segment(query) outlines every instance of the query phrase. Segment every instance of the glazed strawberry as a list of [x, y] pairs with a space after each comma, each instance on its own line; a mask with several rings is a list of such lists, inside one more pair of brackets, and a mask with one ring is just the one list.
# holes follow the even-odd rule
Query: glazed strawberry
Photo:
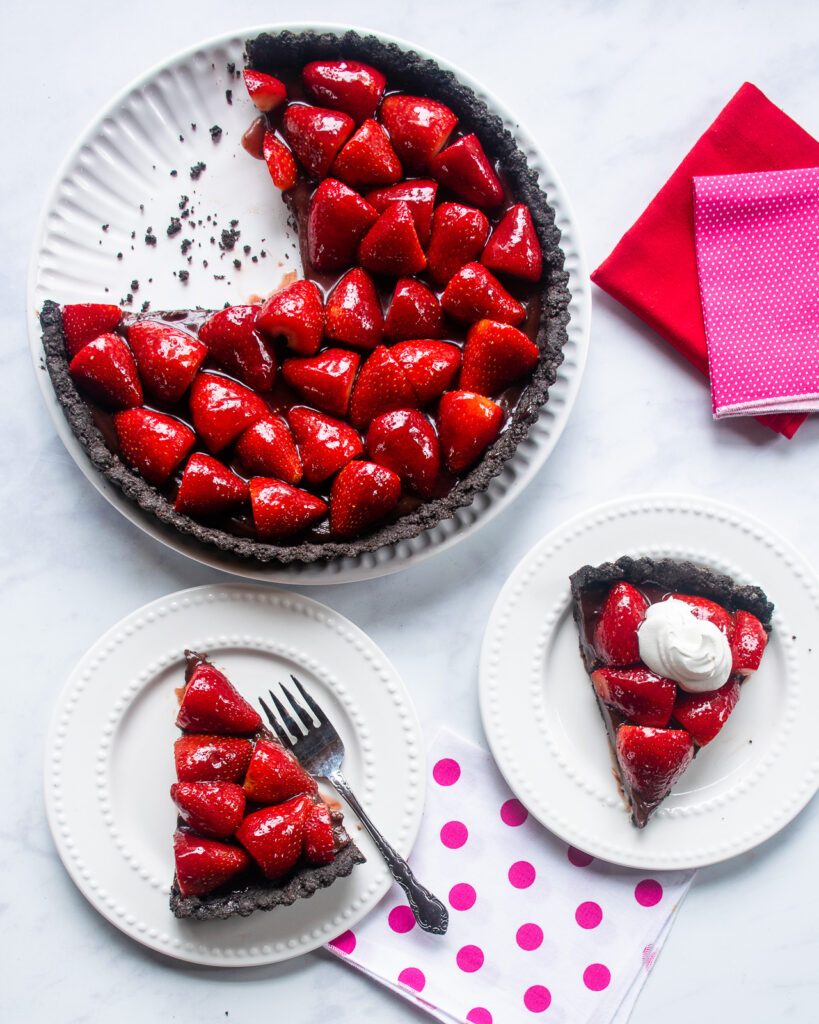
[[314, 281], [298, 280], [268, 297], [262, 306], [256, 321], [257, 328], [270, 337], [283, 337], [291, 351], [303, 355], [314, 355], [320, 347], [324, 331], [324, 307], [321, 293]]
[[387, 338], [393, 341], [416, 339], [429, 339], [441, 337], [444, 333], [444, 322], [443, 311], [438, 299], [432, 291], [420, 282], [412, 278], [400, 278], [396, 285], [385, 320], [384, 333]]
[[255, 305], [239, 305], [228, 307], [213, 314], [202, 325], [199, 331], [199, 338], [206, 345], [213, 360], [244, 383], [258, 392], [272, 389], [276, 374], [276, 361], [274, 353], [257, 328], [256, 322], [260, 307]]
[[286, 383], [311, 404], [328, 413], [340, 416], [346, 415], [356, 374], [360, 361], [358, 354], [339, 348], [329, 348], [315, 356], [302, 359], [288, 359], [283, 363], [282, 374]]
[[594, 629], [593, 642], [597, 655], [606, 666], [626, 666], [639, 662], [639, 648], [637, 631], [645, 616], [648, 606], [646, 598], [632, 585], [624, 581], [620, 581], [611, 587], [601, 607], [600, 614]]
[[174, 836], [174, 851], [177, 883], [182, 897], [205, 895], [220, 887], [249, 866], [249, 859], [246, 853], [239, 847], [196, 835], [179, 829]]
[[290, 409], [289, 418], [303, 464], [305, 479], [312, 484], [320, 484], [364, 451], [359, 434], [348, 424], [310, 409], [296, 406]]
[[324, 516], [328, 508], [324, 501], [306, 491], [294, 487], [278, 479], [257, 477], [249, 481], [254, 523], [259, 534], [265, 538], [286, 538], [303, 530], [314, 524]]
[[481, 262], [494, 273], [509, 274], [527, 281], [538, 281], [542, 272], [542, 251], [529, 210], [524, 204], [516, 204], [510, 208], [496, 227], [483, 252]]
[[244, 82], [251, 100], [260, 111], [267, 113], [275, 109], [287, 100], [287, 91], [283, 82], [273, 76], [246, 67], [243, 71]]
[[359, 240], [378, 217], [378, 212], [358, 194], [337, 179], [326, 179], [320, 183], [310, 200], [307, 227], [307, 242], [308, 258], [313, 267], [319, 271], [340, 270], [353, 262]]
[[247, 501], [249, 496], [247, 483], [215, 458], [203, 453], [195, 453], [190, 458], [184, 470], [174, 507], [178, 512], [198, 518], [223, 513]]
[[747, 674], [757, 670], [767, 643], [768, 636], [758, 617], [740, 608], [734, 615], [734, 629], [731, 641], [731, 646], [733, 658], [733, 666], [732, 671]]
[[306, 90], [312, 99], [326, 107], [343, 111], [359, 121], [372, 117], [382, 97], [386, 82], [384, 75], [375, 68], [361, 62], [349, 60], [319, 60], [307, 64], [302, 71], [302, 79]]
[[208, 372], [202, 372], [197, 375], [190, 390], [189, 403], [194, 429], [213, 452], [218, 452], [233, 440], [249, 425], [269, 412], [267, 405], [257, 394], [240, 384], [226, 377]]
[[240, 783], [243, 779], [252, 755], [252, 742], [246, 738], [191, 734], [186, 734], [178, 738], [174, 744], [174, 753], [176, 773], [179, 782], [215, 781]]
[[111, 333], [103, 335], [84, 345], [71, 361], [69, 368], [72, 377], [77, 385], [88, 397], [110, 409], [124, 409], [141, 405], [143, 400], [142, 389], [132, 353], [121, 337]]
[[655, 804], [661, 801], [690, 764], [694, 753], [692, 739], [687, 731], [680, 729], [662, 729], [631, 725], [623, 725], [617, 730], [616, 743], [617, 757], [624, 779], [633, 792], [648, 804]]
[[401, 165], [383, 127], [371, 118], [364, 122], [344, 145], [338, 154], [331, 168], [332, 176], [356, 188], [393, 184], [401, 179], [402, 173]]
[[519, 329], [510, 325], [490, 320], [481, 320], [470, 327], [463, 352], [463, 366], [459, 385], [464, 389], [489, 396], [497, 394], [509, 385], [531, 373], [538, 361], [539, 355], [537, 346]]
[[195, 434], [189, 427], [172, 417], [143, 408], [120, 411], [112, 417], [121, 453], [125, 460], [135, 467], [148, 482], [155, 485], [164, 483], [189, 452], [196, 440]]
[[396, 275], [412, 275], [426, 268], [426, 259], [418, 237], [410, 207], [404, 201], [389, 204], [358, 245], [358, 257], [361, 265], [374, 273]]
[[483, 250], [489, 231], [489, 222], [485, 215], [476, 208], [453, 202], [444, 202], [436, 209], [433, 219], [431, 237], [427, 254], [429, 274], [436, 283], [443, 285], [463, 266], [475, 260]]
[[437, 182], [431, 179], [411, 179], [383, 188], [372, 190], [365, 195], [366, 201], [380, 213], [384, 212], [392, 202], [406, 202], [412, 213], [418, 237], [422, 245], [426, 245], [430, 238], [437, 187]]
[[680, 690], [674, 708], [674, 718], [688, 731], [699, 746], [704, 746], [715, 738], [731, 714], [740, 696], [740, 680], [734, 677], [718, 689], [710, 692], [690, 694]]
[[296, 162], [291, 150], [277, 137], [273, 131], [268, 129], [264, 132], [262, 147], [262, 153], [270, 176], [275, 186], [284, 192], [293, 187], [298, 179], [298, 170]]
[[354, 130], [355, 122], [347, 114], [324, 108], [301, 104], [290, 104], [286, 109], [283, 120], [283, 129], [286, 140], [309, 175], [314, 178], [325, 178], [338, 152]]
[[139, 374], [146, 392], [157, 401], [164, 404], [173, 405], [180, 401], [187, 390], [207, 354], [207, 348], [202, 342], [183, 331], [170, 325], [150, 320], [139, 320], [128, 329], [128, 342], [134, 354]]
[[439, 182], [467, 202], [482, 207], [494, 208], [502, 202], [504, 197], [503, 187], [484, 151], [482, 146], [476, 135], [470, 134], [461, 137], [457, 141], [434, 157], [430, 165], [433, 174]]
[[525, 319], [526, 312], [524, 306], [513, 297], [489, 271], [479, 263], [474, 262], [465, 265], [451, 278], [444, 291], [441, 300], [444, 310], [458, 320], [475, 322], [483, 318], [516, 325]]
[[261, 718], [255, 710], [235, 689], [226, 676], [201, 655], [189, 650], [185, 652], [186, 660], [185, 684], [176, 721], [177, 727], [188, 731], [215, 733], [222, 735], [242, 735], [256, 732], [261, 726]]
[[314, 806], [312, 799], [307, 796], [298, 796], [276, 806], [264, 808], [247, 816], [237, 831], [237, 838], [257, 863], [265, 877], [272, 880], [280, 878], [289, 873], [296, 865], [302, 853], [304, 825]]
[[495, 440], [499, 434], [503, 421], [503, 411], [500, 406], [483, 396], [462, 390], [447, 392], [441, 399], [439, 409], [438, 432], [445, 463], [452, 472], [459, 473], [471, 466]]
[[227, 839], [233, 835], [244, 817], [245, 805], [245, 795], [242, 787], [234, 783], [224, 782], [187, 782], [173, 784], [170, 789], [171, 798], [177, 806], [179, 815], [188, 826], [201, 835], [217, 839]]
[[672, 680], [658, 676], [642, 666], [623, 669], [601, 668], [590, 674], [596, 692], [602, 701], [622, 713], [632, 724], [655, 727], [665, 727], [670, 720], [677, 692], [676, 684]]
[[403, 368], [421, 405], [426, 405], [439, 397], [454, 382], [461, 364], [461, 352], [455, 345], [431, 339], [405, 341], [391, 347], [390, 354]]
[[700, 596], [675, 593], [668, 596], [683, 602], [691, 606], [694, 616], [699, 619], [713, 622], [724, 634], [730, 642], [733, 636], [734, 628], [734, 620], [727, 610], [713, 600]]
[[409, 378], [401, 365], [386, 347], [380, 345], [368, 358], [363, 365], [353, 390], [350, 405], [350, 421], [359, 429], [365, 429], [374, 417], [384, 412], [399, 408], [415, 408], [418, 404], [418, 400]]
[[252, 424], [243, 431], [236, 444], [235, 453], [241, 465], [249, 474], [275, 477], [293, 485], [298, 484], [302, 478], [303, 470], [293, 437], [288, 426], [280, 416], [270, 414]]
[[341, 471], [332, 485], [330, 497], [330, 527], [333, 534], [340, 537], [353, 537], [383, 518], [395, 508], [400, 498], [401, 488], [399, 477], [389, 469], [371, 462], [356, 461], [349, 462]]
[[441, 469], [440, 447], [436, 433], [428, 418], [416, 410], [404, 409], [384, 413], [373, 420], [368, 430], [366, 440], [368, 453], [373, 461], [390, 469], [422, 496], [428, 496], [432, 493]]
[[326, 805], [320, 802], [315, 805], [306, 822], [304, 828], [303, 849], [304, 855], [308, 862], [317, 865], [331, 863], [335, 858], [335, 840], [330, 812]]
[[244, 782], [244, 792], [247, 798], [258, 803], [275, 804], [305, 793], [314, 793], [317, 787], [315, 781], [307, 774], [293, 755], [286, 751], [278, 742], [261, 737], [256, 744]]
[[392, 94], [382, 101], [379, 117], [389, 133], [392, 144], [407, 171], [422, 173], [428, 169], [431, 161], [443, 148], [457, 123], [457, 118], [447, 106], [430, 98], [398, 94]]
[[325, 332], [328, 339], [367, 349], [375, 348], [382, 339], [384, 323], [379, 296], [371, 277], [361, 267], [356, 267], [343, 276], [330, 293], [327, 299], [325, 314]]
[[70, 361], [84, 345], [103, 334], [114, 331], [121, 321], [122, 313], [117, 305], [88, 303], [86, 304], [69, 304], [62, 308], [62, 321], [67, 355]]

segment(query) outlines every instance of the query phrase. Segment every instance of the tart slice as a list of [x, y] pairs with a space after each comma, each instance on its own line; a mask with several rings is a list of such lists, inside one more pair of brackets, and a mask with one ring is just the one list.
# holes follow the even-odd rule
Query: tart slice
[[260, 716], [223, 674], [202, 655], [187, 650], [186, 684], [177, 691], [179, 706], [176, 723], [182, 732], [174, 747], [177, 780], [169, 791], [179, 818], [173, 840], [175, 868], [169, 906], [176, 917], [199, 920], [222, 919], [291, 904], [347, 875], [365, 859], [344, 829], [341, 812], [321, 800], [316, 781], [262, 724]]
[[741, 586], [728, 577], [688, 561], [622, 558], [615, 562], [580, 568], [571, 578], [573, 613], [579, 635], [580, 649], [608, 735], [618, 782], [635, 827], [642, 829], [702, 748], [715, 739], [734, 709], [749, 676], [759, 667], [771, 628], [773, 606], [759, 587]]

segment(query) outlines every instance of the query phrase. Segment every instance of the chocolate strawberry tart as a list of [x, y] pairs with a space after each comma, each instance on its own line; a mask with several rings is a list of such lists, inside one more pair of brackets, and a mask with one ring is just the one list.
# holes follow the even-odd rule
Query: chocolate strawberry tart
[[47, 365], [68, 421], [96, 467], [130, 498], [169, 527], [238, 556], [282, 563], [351, 556], [415, 536], [471, 502], [502, 469], [539, 414], [563, 356], [569, 295], [553, 210], [510, 132], [471, 90], [433, 62], [371, 37], [283, 33], [249, 41], [244, 76], [250, 125], [242, 141], [287, 205], [300, 239], [304, 275], [260, 300], [213, 311], [195, 309], [136, 314], [113, 305], [45, 303], [41, 315]]
[[687, 561], [621, 558], [615, 562], [581, 568], [571, 578], [574, 616], [580, 639], [580, 653], [591, 681], [612, 749], [617, 776], [635, 827], [642, 829], [699, 752], [715, 740], [736, 705], [752, 673], [759, 667], [771, 628], [773, 606], [759, 587], [737, 585], [731, 578]]

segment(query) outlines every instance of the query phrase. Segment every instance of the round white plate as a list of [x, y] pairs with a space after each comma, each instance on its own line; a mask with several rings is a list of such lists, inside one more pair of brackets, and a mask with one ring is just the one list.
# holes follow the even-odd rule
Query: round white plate
[[416, 837], [423, 806], [424, 755], [419, 725], [409, 696], [396, 671], [373, 641], [343, 616], [297, 593], [226, 583], [181, 591], [150, 603], [122, 620], [97, 641], [76, 666], [56, 705], [46, 746], [45, 787], [48, 818], [60, 856], [73, 880], [98, 911], [132, 938], [169, 956], [199, 964], [239, 966], [274, 963], [312, 950], [357, 923], [386, 892], [392, 880], [377, 850], [351, 814], [346, 815], [347, 828], [368, 859], [349, 875], [295, 905], [224, 921], [200, 922], [175, 920], [167, 903], [174, 869], [171, 839], [177, 818], [168, 790], [174, 780], [175, 688], [183, 682], [185, 647], [209, 653], [251, 703], [293, 672], [298, 675], [335, 724], [346, 746], [345, 773], [371, 816], [404, 856], [408, 854]]
[[[263, 164], [246, 155], [239, 139], [255, 115], [241, 80], [230, 77], [225, 66], [230, 61], [242, 68], [244, 41], [264, 31], [291, 30], [342, 31], [349, 25], [261, 25], [203, 42], [162, 62], [123, 90], [93, 121], [60, 167], [41, 214], [30, 263], [28, 298], [30, 347], [41, 389], [61, 439], [81, 470], [102, 495], [127, 518], [157, 540], [202, 563], [241, 576], [271, 582], [324, 584], [372, 578], [394, 572], [441, 551], [474, 532], [512, 502], [546, 461], [563, 429], [579, 388], [588, 345], [590, 314], [590, 286], [570, 205], [554, 168], [505, 105], [461, 69], [413, 44], [370, 30], [360, 30], [437, 60], [472, 88], [503, 120], [525, 152], [555, 210], [572, 297], [564, 360], [540, 417], [501, 474], [471, 506], [414, 539], [355, 558], [284, 567], [235, 560], [165, 527], [129, 500], [94, 468], [64, 418], [43, 365], [38, 311], [47, 298], [61, 302], [118, 301], [131, 291], [130, 281], [140, 281], [133, 308], [148, 298], [153, 309], [178, 308], [191, 304], [215, 308], [273, 290], [285, 272], [298, 268], [298, 257], [284, 204], [276, 198]], [[202, 228], [166, 237], [170, 216], [179, 214], [179, 194], [188, 194], [199, 218], [216, 212], [219, 223], [213, 232]], [[235, 252], [223, 254], [207, 240], [236, 218], [241, 235]], [[196, 238], [189, 282], [183, 285], [173, 272], [187, 268], [179, 246], [184, 237]], [[241, 252], [244, 243], [269, 254], [254, 264]], [[189, 168], [201, 159], [208, 166], [197, 182], [190, 179]], [[214, 145], [207, 130], [215, 123], [223, 128], [221, 140]], [[149, 226], [158, 239], [156, 247], [145, 246], [144, 237]], [[243, 260], [240, 272], [231, 266], [234, 255]], [[228, 87], [234, 92], [232, 106], [225, 100]], [[210, 262], [206, 271], [200, 265], [202, 255]]]
[[[708, 865], [751, 849], [780, 830], [804, 807], [819, 785], [819, 759], [815, 739], [819, 692], [816, 682], [819, 665], [819, 581], [799, 554], [769, 528], [729, 506], [689, 497], [647, 495], [609, 503], [582, 514], [550, 533], [525, 556], [507, 581], [493, 609], [485, 635], [480, 668], [480, 694], [483, 723], [494, 756], [511, 789], [544, 825], [574, 846], [610, 862], [646, 869], [680, 868]], [[697, 758], [643, 831], [633, 828], [613, 777], [608, 741], [579, 652], [571, 608], [568, 576], [583, 565], [613, 560], [622, 555], [687, 558], [725, 572], [740, 582], [759, 584], [775, 604], [774, 629], [759, 671], [743, 687], [743, 697], [718, 737]]]

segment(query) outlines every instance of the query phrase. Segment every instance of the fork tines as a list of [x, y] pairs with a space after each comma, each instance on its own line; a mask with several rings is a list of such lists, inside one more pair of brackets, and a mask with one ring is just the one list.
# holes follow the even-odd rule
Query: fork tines
[[[316, 724], [306, 710], [284, 685], [280, 684], [283, 693], [287, 699], [298, 722], [292, 716], [285, 705], [271, 689], [269, 694], [278, 714], [278, 719], [262, 697], [258, 699], [270, 724], [283, 744], [292, 748], [299, 738], [316, 728]], [[320, 726], [327, 724], [327, 718], [315, 701], [310, 696], [296, 677], [291, 674], [291, 678], [299, 693]]]

